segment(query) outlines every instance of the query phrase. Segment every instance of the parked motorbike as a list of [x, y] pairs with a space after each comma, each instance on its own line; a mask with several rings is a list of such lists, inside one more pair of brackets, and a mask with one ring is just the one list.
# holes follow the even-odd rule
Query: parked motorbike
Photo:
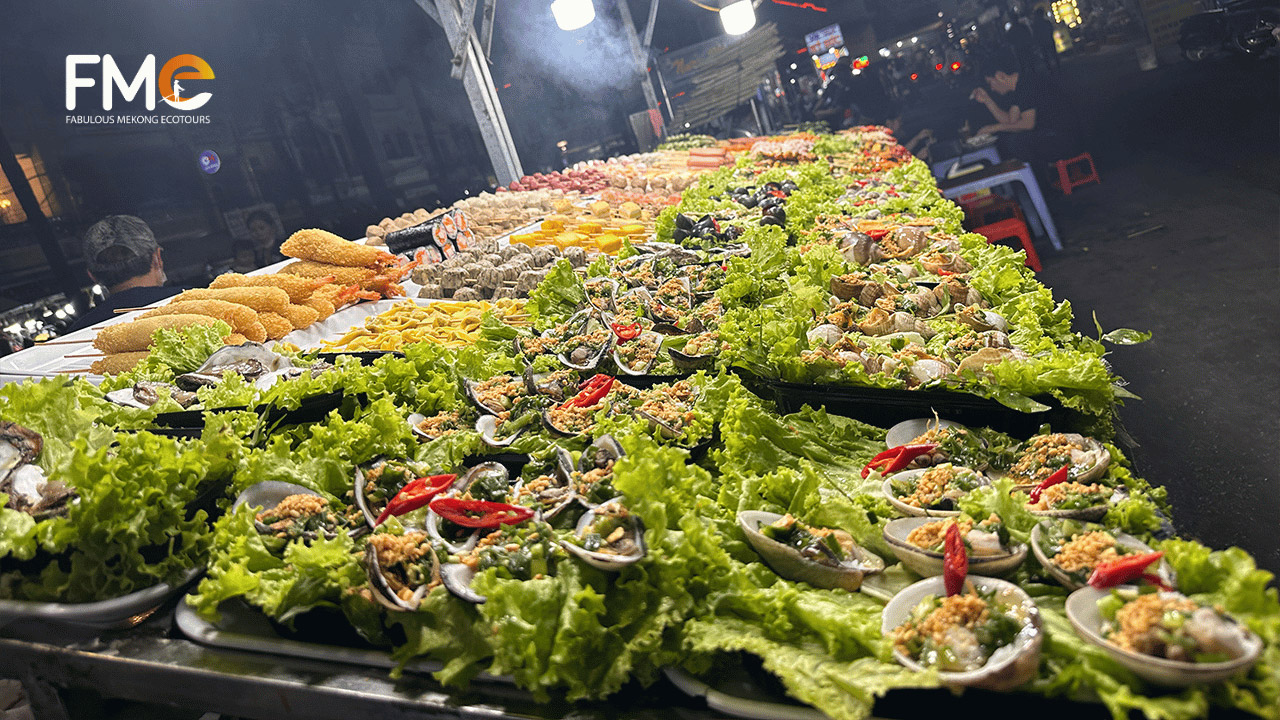
[[1188, 60], [1197, 61], [1222, 53], [1259, 57], [1280, 43], [1280, 0], [1214, 0], [1212, 9], [1189, 16], [1181, 22], [1179, 44], [1183, 54]]

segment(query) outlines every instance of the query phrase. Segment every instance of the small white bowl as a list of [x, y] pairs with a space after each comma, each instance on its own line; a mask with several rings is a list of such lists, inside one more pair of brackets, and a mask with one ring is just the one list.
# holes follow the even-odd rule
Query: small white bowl
[[1087, 641], [1100, 647], [1111, 657], [1142, 678], [1155, 684], [1172, 687], [1219, 682], [1245, 670], [1257, 662], [1264, 644], [1256, 634], [1249, 632], [1249, 640], [1245, 655], [1230, 661], [1210, 663], [1184, 662], [1155, 657], [1123, 649], [1105, 639], [1100, 632], [1103, 620], [1097, 606], [1098, 601], [1109, 593], [1111, 589], [1100, 589], [1087, 586], [1075, 591], [1067, 598], [1065, 608], [1068, 619], [1078, 634]]
[[[1037, 675], [1043, 636], [1041, 617], [1031, 597], [1015, 584], [993, 578], [970, 575], [965, 579], [984, 591], [1009, 591], [1028, 607], [1029, 624], [1019, 633], [1012, 645], [998, 649], [983, 667], [971, 671], [955, 672], [939, 671], [938, 675], [944, 685], [952, 687], [973, 687], [994, 690], [1008, 690], [1025, 683]], [[882, 634], [888, 638], [894, 629], [903, 624], [923, 598], [929, 595], [945, 595], [943, 577], [929, 577], [907, 587], [892, 598], [882, 611]], [[894, 657], [902, 665], [912, 670], [925, 671], [925, 667], [895, 649]]]
[[[1068, 573], [1053, 563], [1051, 558], [1046, 554], [1041, 546], [1041, 540], [1046, 522], [1051, 521], [1042, 521], [1032, 529], [1030, 540], [1033, 554], [1042, 566], [1059, 582], [1069, 590], [1075, 590], [1085, 586]], [[1154, 550], [1133, 536], [1107, 529], [1116, 539], [1117, 545], [1132, 550], [1148, 554]], [[1156, 573], [1171, 586], [1176, 586], [1174, 573], [1167, 561], [1161, 560]], [[1093, 526], [1098, 529], [1104, 529], [1097, 526]]]

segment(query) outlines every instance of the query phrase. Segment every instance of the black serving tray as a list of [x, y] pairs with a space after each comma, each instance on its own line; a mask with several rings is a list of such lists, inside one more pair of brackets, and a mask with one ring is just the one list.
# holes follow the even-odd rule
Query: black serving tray
[[814, 385], [757, 379], [749, 383], [761, 396], [774, 401], [780, 414], [797, 413], [803, 406], [820, 407], [833, 414], [849, 417], [880, 427], [888, 427], [905, 420], [936, 415], [973, 427], [988, 427], [1016, 437], [1028, 437], [1036, 433], [1042, 425], [1048, 423], [1057, 431], [1087, 431], [1092, 420], [1081, 413], [1065, 408], [1054, 397], [1040, 396], [1032, 399], [1050, 407], [1044, 412], [1026, 413], [1005, 406], [994, 400], [966, 393], [937, 390], [913, 390], [827, 385]]

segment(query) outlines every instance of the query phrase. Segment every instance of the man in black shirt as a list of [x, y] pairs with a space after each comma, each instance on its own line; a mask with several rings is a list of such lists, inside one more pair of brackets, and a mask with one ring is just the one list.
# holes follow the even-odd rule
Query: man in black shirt
[[1043, 77], [1022, 72], [1015, 57], [1010, 53], [1001, 53], [988, 59], [982, 68], [989, 90], [977, 87], [969, 97], [985, 106], [995, 121], [978, 129], [975, 134], [996, 134], [999, 139], [1002, 155], [1007, 158], [1015, 158], [1030, 162], [1037, 171], [1042, 170], [1039, 166], [1065, 157], [1063, 123], [1066, 117], [1058, 108], [1061, 103], [1061, 95], [1046, 83]]
[[97, 283], [107, 288], [107, 297], [75, 322], [67, 331], [78, 330], [114, 317], [116, 309], [141, 307], [176, 294], [181, 288], [164, 287], [166, 279], [161, 251], [149, 226], [140, 218], [124, 215], [107, 216], [91, 227], [85, 235], [84, 254], [89, 275]]

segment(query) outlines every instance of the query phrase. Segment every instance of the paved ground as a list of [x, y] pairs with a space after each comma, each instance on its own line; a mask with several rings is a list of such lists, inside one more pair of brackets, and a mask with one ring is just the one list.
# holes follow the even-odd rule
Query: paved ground
[[[1061, 254], [1038, 242], [1044, 269], [1042, 280], [1074, 305], [1080, 331], [1093, 333], [1090, 315], [1095, 311], [1104, 328], [1130, 327], [1154, 332], [1151, 343], [1115, 351], [1112, 364], [1144, 400], [1131, 402], [1121, 410], [1122, 421], [1139, 446], [1134, 459], [1140, 474], [1168, 488], [1180, 530], [1213, 546], [1240, 545], [1256, 556], [1263, 567], [1280, 574], [1280, 382], [1280, 326], [1275, 299], [1280, 296], [1280, 145], [1275, 126], [1280, 114], [1276, 64], [1183, 63], [1140, 73], [1131, 48], [1065, 62], [1062, 81], [1079, 100], [1079, 110], [1102, 181], [1050, 202], [1067, 247]], [[1130, 233], [1160, 227], [1135, 237]]]

